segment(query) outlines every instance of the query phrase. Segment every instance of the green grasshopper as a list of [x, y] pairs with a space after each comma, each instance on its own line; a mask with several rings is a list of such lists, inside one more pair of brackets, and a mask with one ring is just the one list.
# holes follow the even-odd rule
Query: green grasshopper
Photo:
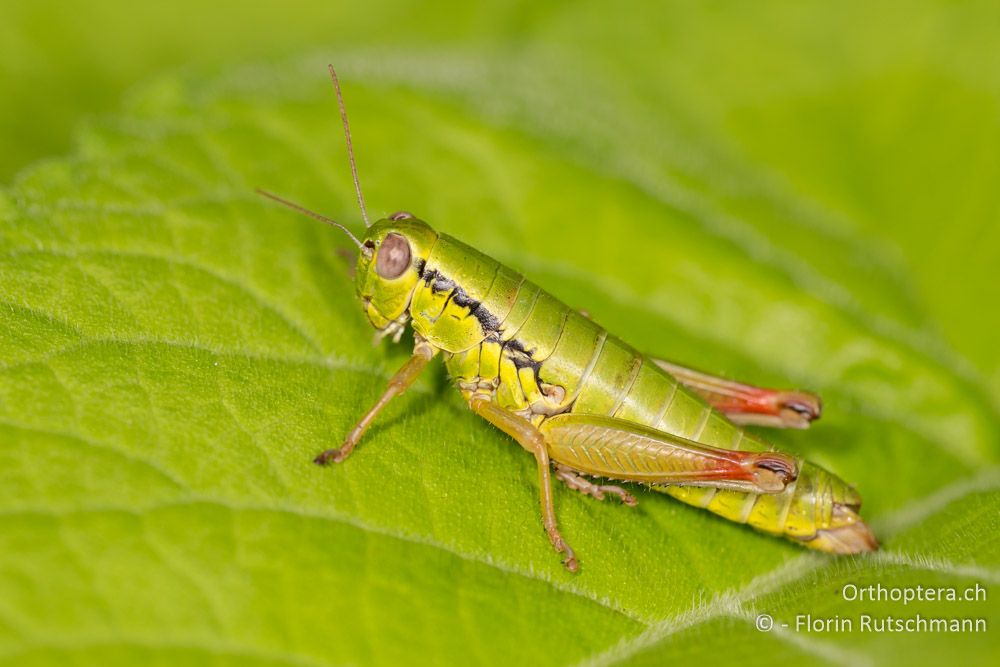
[[859, 515], [861, 498], [850, 485], [822, 468], [778, 451], [740, 427], [747, 424], [803, 428], [820, 415], [820, 399], [809, 393], [762, 388], [730, 381], [644, 355], [511, 269], [402, 210], [371, 225], [365, 207], [352, 148], [348, 120], [336, 71], [331, 67], [358, 203], [367, 230], [362, 241], [339, 223], [264, 191], [260, 194], [343, 230], [359, 249], [355, 277], [357, 295], [379, 338], [391, 336], [397, 343], [408, 325], [413, 328], [415, 344], [412, 356], [390, 380], [383, 394], [350, 432], [341, 446], [318, 454], [316, 464], [341, 463], [353, 451], [382, 408], [409, 387], [435, 356], [442, 356], [448, 372], [473, 412], [509, 435], [536, 458], [543, 525], [552, 544], [570, 571], [578, 571], [576, 556], [559, 531], [553, 505], [552, 478], [599, 500], [613, 494], [628, 506], [637, 504], [633, 495], [621, 487], [592, 480], [634, 482], [770, 534], [784, 536], [810, 548], [831, 553], [852, 554], [877, 549], [877, 541]]

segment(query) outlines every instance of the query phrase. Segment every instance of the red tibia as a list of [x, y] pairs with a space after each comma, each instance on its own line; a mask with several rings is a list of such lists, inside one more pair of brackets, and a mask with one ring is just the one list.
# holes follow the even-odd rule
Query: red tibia
[[807, 428], [811, 422], [821, 415], [821, 402], [818, 396], [807, 392], [780, 390], [753, 386], [711, 375], [656, 358], [656, 363], [688, 388], [696, 392], [735, 423], [791, 428]]

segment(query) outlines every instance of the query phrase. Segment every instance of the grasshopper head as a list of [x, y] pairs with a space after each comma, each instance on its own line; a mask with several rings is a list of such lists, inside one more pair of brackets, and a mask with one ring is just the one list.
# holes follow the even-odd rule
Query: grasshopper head
[[437, 233], [428, 225], [407, 212], [401, 211], [377, 222], [368, 228], [358, 260], [355, 276], [357, 292], [369, 321], [377, 329], [384, 329], [404, 315], [428, 257], [438, 237]]
[[359, 207], [366, 229], [362, 242], [344, 225], [269, 192], [258, 190], [259, 194], [341, 230], [353, 241], [360, 251], [355, 274], [356, 288], [368, 319], [375, 328], [385, 333], [402, 331], [403, 318], [426, 261], [439, 236], [431, 227], [408, 212], [402, 210], [371, 225], [365, 206], [352, 147], [349, 123], [338, 78], [335, 70], [331, 64], [329, 70], [337, 99], [344, 130], [347, 151]]

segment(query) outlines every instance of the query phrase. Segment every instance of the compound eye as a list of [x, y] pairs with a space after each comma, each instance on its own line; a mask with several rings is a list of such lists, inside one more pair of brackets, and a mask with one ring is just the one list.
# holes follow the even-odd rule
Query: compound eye
[[411, 252], [409, 242], [402, 236], [395, 233], [390, 233], [381, 244], [376, 259], [376, 271], [379, 276], [386, 279], [395, 279], [402, 275], [411, 264]]
[[415, 217], [413, 214], [407, 211], [398, 211], [392, 214], [389, 219], [393, 221], [412, 219]]

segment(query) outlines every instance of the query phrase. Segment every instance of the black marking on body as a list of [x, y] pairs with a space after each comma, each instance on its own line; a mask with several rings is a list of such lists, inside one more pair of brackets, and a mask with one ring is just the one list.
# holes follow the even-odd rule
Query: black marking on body
[[511, 339], [505, 343], [505, 348], [510, 349], [516, 353], [523, 355], [529, 358], [533, 357], [535, 350], [527, 350], [519, 339]]
[[508, 356], [518, 370], [525, 368], [531, 368], [535, 377], [536, 383], [541, 386], [540, 372], [543, 364], [543, 362], [535, 360], [532, 356], [535, 350], [529, 351], [525, 349], [523, 344], [520, 340], [514, 339], [506, 341], [503, 345], [503, 351], [508, 351]]
[[425, 272], [421, 265], [420, 274], [426, 285], [430, 287], [434, 293], [450, 292], [445, 304], [445, 309], [449, 301], [453, 301], [456, 305], [469, 311], [469, 315], [477, 319], [486, 335], [497, 333], [501, 324], [496, 316], [487, 309], [483, 307], [481, 302], [470, 297], [466, 291], [454, 281], [448, 278], [435, 269]]
[[516, 339], [502, 341], [500, 334], [501, 321], [491, 312], [482, 306], [481, 302], [470, 297], [466, 291], [453, 280], [445, 276], [436, 269], [425, 271], [425, 267], [422, 263], [418, 268], [419, 277], [435, 293], [449, 292], [442, 313], [451, 300], [457, 305], [468, 310], [470, 316], [475, 316], [484, 331], [485, 339], [501, 343], [502, 347], [501, 354], [505, 353], [518, 370], [525, 368], [531, 368], [536, 382], [540, 388], [543, 382], [539, 376], [544, 362], [533, 359], [534, 349], [528, 351], [522, 342]]

